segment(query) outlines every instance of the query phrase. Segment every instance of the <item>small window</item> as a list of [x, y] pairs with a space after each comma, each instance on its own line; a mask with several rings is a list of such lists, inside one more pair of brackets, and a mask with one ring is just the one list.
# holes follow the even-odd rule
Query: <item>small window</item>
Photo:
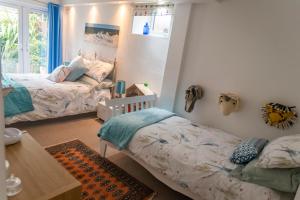
[[162, 37], [169, 37], [171, 31], [171, 27], [173, 15], [173, 7], [175, 7], [171, 4], [167, 5], [153, 5], [137, 4], [135, 7], [133, 21], [132, 33], [135, 34], [146, 35]]

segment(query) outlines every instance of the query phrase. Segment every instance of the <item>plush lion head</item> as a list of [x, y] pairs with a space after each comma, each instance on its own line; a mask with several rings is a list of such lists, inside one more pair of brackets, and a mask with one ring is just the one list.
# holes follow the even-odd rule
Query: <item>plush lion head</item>
[[262, 107], [263, 115], [264, 120], [266, 124], [282, 129], [288, 128], [294, 125], [295, 122], [297, 118], [297, 113], [294, 111], [295, 107], [296, 106], [291, 107], [287, 106], [277, 103], [269, 103]]

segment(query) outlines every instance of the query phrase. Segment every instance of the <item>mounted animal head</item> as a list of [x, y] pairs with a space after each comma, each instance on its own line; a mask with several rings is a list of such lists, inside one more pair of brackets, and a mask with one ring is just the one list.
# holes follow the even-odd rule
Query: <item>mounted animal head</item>
[[188, 112], [192, 112], [193, 109], [196, 101], [202, 98], [203, 94], [203, 92], [202, 88], [198, 85], [192, 85], [186, 90], [185, 95], [185, 101], [186, 99], [185, 107], [185, 111]]
[[222, 115], [226, 116], [230, 114], [239, 110], [240, 103], [240, 99], [236, 94], [228, 93], [221, 93], [219, 97], [219, 103], [220, 111], [224, 114]]

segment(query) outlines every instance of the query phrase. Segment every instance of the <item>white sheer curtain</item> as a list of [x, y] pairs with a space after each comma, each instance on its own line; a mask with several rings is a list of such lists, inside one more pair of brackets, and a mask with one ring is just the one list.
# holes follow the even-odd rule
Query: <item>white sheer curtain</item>
[[134, 9], [134, 15], [137, 16], [158, 16], [169, 15], [173, 15], [174, 13], [174, 4], [166, 4], [162, 5], [154, 4], [135, 4]]

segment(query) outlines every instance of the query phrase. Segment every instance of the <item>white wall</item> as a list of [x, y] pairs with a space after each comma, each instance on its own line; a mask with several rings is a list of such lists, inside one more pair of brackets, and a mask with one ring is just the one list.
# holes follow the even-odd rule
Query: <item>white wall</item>
[[[144, 37], [146, 36], [135, 35], [131, 34], [132, 16], [132, 7], [128, 4], [108, 4], [105, 3], [92, 6], [84, 6], [66, 7], [64, 14], [64, 59], [69, 60], [76, 55], [79, 49], [85, 48], [89, 48], [89, 51], [96, 49], [101, 52], [101, 57], [111, 56], [112, 51], [102, 46], [97, 46], [84, 41], [84, 27], [86, 22], [93, 23], [98, 23], [111, 24], [120, 26], [120, 36], [119, 45], [117, 53], [118, 69], [117, 78], [127, 81], [127, 87], [134, 83], [139, 83], [148, 82], [152, 90], [159, 94], [160, 93], [165, 65], [168, 48], [169, 40], [164, 38]], [[109, 50], [110, 54], [106, 54]]]
[[188, 3], [184, 4], [177, 4], [175, 7], [175, 13], [169, 47], [165, 70], [163, 80], [161, 95], [158, 102], [158, 106], [165, 109], [173, 111], [174, 105], [174, 99], [176, 98], [176, 94], [182, 61], [188, 28], [189, 23], [192, 4]]
[[[187, 37], [185, 51], [176, 99], [175, 111], [193, 121], [223, 129], [243, 137], [252, 136], [272, 138], [290, 134], [298, 133], [300, 123], [288, 130], [282, 131], [265, 125], [261, 117], [260, 107], [266, 102], [277, 102], [297, 107], [300, 113], [300, 94], [297, 89], [300, 84], [300, 25], [300, 2], [292, 0], [225, 0], [220, 3], [211, 3], [203, 5], [193, 5], [189, 30]], [[242, 102], [242, 110], [227, 117], [222, 116], [217, 107], [218, 95], [222, 92], [233, 92], [240, 95]], [[205, 90], [204, 98], [196, 103], [194, 112], [190, 114], [184, 112], [184, 91], [190, 84], [200, 84]]]

